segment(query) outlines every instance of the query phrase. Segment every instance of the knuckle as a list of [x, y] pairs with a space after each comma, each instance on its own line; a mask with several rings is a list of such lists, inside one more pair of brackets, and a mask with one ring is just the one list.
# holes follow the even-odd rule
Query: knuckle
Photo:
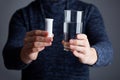
[[83, 41], [82, 44], [85, 45], [86, 45], [86, 41]]
[[35, 36], [38, 32], [38, 30], [35, 30], [33, 33]]
[[78, 40], [73, 39], [72, 41], [74, 45], [77, 45], [78, 44]]
[[87, 38], [87, 35], [85, 34], [82, 35], [84, 36], [82, 37]]
[[37, 58], [36, 54], [35, 56], [33, 52], [30, 56], [29, 54], [29, 58], [32, 60], [36, 60]]
[[80, 41], [78, 40], [76, 40], [76, 45], [79, 45], [80, 43]]
[[36, 42], [33, 42], [32, 45], [34, 47], [36, 47]]
[[37, 36], [35, 36], [34, 39], [34, 41], [39, 41], [39, 37]]
[[37, 48], [32, 48], [32, 52], [36, 52], [37, 50]]
[[39, 31], [40, 30], [33, 30], [33, 33], [32, 31], [33, 35], [37, 35]]
[[24, 40], [26, 43], [28, 39], [26, 38], [24, 38]]
[[47, 44], [46, 43], [42, 43], [43, 46], [47, 46]]
[[84, 53], [87, 51], [83, 48], [82, 51]]
[[35, 57], [33, 58], [32, 59], [32, 60], [36, 60], [36, 57]]
[[39, 37], [39, 40], [44, 41], [46, 40], [42, 37]]
[[84, 41], [84, 45], [87, 46], [88, 46], [88, 41], [86, 41], [88, 40]]

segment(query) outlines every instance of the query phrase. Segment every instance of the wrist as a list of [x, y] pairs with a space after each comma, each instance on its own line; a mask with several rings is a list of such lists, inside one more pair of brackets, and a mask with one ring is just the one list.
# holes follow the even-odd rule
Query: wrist
[[97, 53], [95, 49], [94, 48], [90, 48], [91, 60], [91, 61], [90, 65], [94, 65], [97, 61]]
[[21, 57], [21, 61], [26, 64], [28, 64], [32, 62], [33, 61], [24, 57]]
[[23, 63], [28, 64], [32, 62], [32, 60], [28, 58], [24, 52], [24, 50], [22, 50], [20, 54], [20, 58]]
[[21, 59], [21, 60], [23, 63], [28, 64], [32, 62], [32, 60], [31, 60], [26, 57], [22, 55], [22, 52], [20, 57]]

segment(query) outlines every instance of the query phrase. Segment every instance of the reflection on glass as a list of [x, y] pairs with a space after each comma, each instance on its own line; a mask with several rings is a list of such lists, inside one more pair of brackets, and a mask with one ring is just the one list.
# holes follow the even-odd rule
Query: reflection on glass
[[76, 34], [78, 34], [82, 33], [82, 11], [75, 11], [69, 10], [65, 10], [64, 13], [65, 20], [64, 21], [64, 29], [63, 27], [64, 31], [63, 29], [64, 33], [64, 40], [65, 44], [64, 45], [64, 49], [65, 51], [69, 51], [69, 43], [68, 43], [70, 39], [74, 39], [76, 36]]

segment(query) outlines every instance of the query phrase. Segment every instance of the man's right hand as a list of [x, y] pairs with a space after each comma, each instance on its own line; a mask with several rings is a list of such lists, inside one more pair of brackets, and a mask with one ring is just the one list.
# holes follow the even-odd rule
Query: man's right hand
[[52, 45], [53, 37], [48, 37], [48, 32], [46, 31], [39, 30], [35, 30], [33, 31], [27, 32], [24, 40], [24, 45], [21, 51], [21, 52], [20, 56], [22, 61], [27, 64], [31, 63], [33, 60], [36, 60], [38, 55], [40, 51], [44, 50], [46, 46], [51, 46]]

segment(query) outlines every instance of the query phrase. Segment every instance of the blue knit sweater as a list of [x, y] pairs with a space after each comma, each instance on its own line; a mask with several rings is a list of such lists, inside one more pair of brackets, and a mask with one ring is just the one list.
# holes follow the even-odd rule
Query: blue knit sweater
[[[64, 10], [66, 9], [83, 11], [83, 33], [87, 35], [91, 46], [95, 48], [97, 52], [98, 58], [97, 62], [92, 66], [103, 66], [107, 65], [111, 62], [112, 58], [112, 54], [113, 52], [111, 44], [106, 34], [104, 25], [103, 20], [99, 11], [94, 5], [85, 3], [77, 0], [69, 0], [69, 4], [68, 2], [65, 2], [68, 0], [53, 0], [53, 3], [49, 0], [36, 0], [26, 7], [19, 10], [14, 13], [16, 14], [13, 15], [9, 25], [9, 34], [8, 39], [3, 51], [3, 55], [5, 66], [9, 69], [23, 70], [22, 71], [22, 80], [89, 80], [89, 65], [84, 64], [80, 63], [76, 57], [69, 51], [67, 52], [63, 50], [63, 44], [62, 46], [61, 42], [63, 39], [63, 28]], [[29, 64], [25, 64], [21, 61], [20, 56], [20, 52], [23, 46], [23, 42], [26, 32], [33, 30], [44, 30], [45, 28], [45, 24], [44, 19], [45, 17], [54, 19], [54, 29], [53, 27], [54, 38], [53, 45], [49, 47], [46, 47], [38, 56], [37, 60], [36, 60]], [[66, 8], [66, 3], [67, 3], [67, 7]]]

